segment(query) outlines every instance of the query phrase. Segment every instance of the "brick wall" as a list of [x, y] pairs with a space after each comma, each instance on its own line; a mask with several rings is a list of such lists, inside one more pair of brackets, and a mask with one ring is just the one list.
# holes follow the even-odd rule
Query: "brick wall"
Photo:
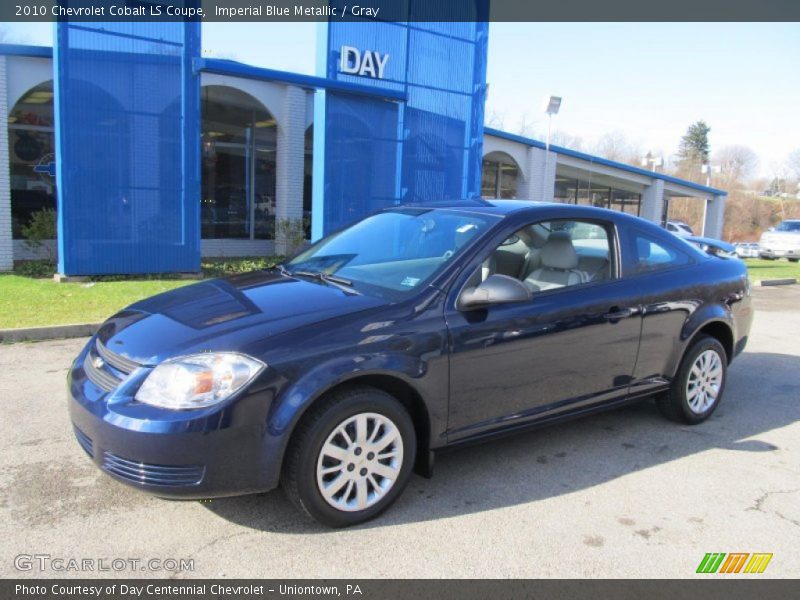
[[281, 223], [287, 220], [294, 222], [301, 220], [303, 215], [304, 152], [306, 121], [306, 93], [303, 89], [288, 85], [285, 91], [283, 107], [283, 120], [279, 125], [277, 135], [276, 196], [276, 251], [281, 254], [290, 250], [286, 232], [282, 230]]

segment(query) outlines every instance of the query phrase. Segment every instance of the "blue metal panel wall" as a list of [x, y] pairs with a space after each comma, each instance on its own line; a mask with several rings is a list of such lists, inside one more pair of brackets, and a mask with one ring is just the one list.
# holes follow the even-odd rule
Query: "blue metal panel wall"
[[61, 22], [57, 24], [57, 42], [55, 46], [55, 95], [57, 163], [59, 198], [59, 272], [69, 275], [182, 271], [198, 271], [200, 259], [199, 217], [199, 79], [192, 71], [192, 58], [199, 55], [200, 23], [95, 23]]
[[[387, 205], [479, 197], [480, 186], [488, 26], [485, 21], [463, 22], [346, 22], [331, 20], [318, 41], [325, 51], [319, 74], [332, 79], [374, 87], [377, 93], [403, 91], [408, 98], [405, 102], [351, 95], [327, 90], [322, 98], [324, 110], [317, 110], [315, 129], [324, 127], [324, 139], [320, 136], [315, 147], [315, 155], [322, 151], [327, 161], [315, 171], [315, 178], [324, 177], [324, 183], [315, 180], [315, 238], [329, 233]], [[340, 53], [343, 46], [389, 54], [383, 79], [340, 72]], [[485, 0], [464, 0], [457, 9], [484, 17], [489, 6]], [[406, 14], [415, 15], [426, 6], [423, 0], [409, 0]]]

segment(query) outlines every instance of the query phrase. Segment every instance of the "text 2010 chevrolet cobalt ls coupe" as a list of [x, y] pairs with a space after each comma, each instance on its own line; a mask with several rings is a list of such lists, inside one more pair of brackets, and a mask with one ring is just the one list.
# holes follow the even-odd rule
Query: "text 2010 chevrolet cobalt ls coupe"
[[445, 207], [402, 207], [387, 209], [325, 239], [278, 268], [198, 283], [138, 302], [109, 319], [76, 359], [69, 376], [70, 410], [77, 440], [100, 468], [118, 480], [164, 497], [204, 498], [266, 491], [281, 485], [300, 510], [330, 526], [347, 526], [376, 516], [398, 497], [414, 469], [428, 475], [436, 450], [653, 396], [667, 418], [697, 424], [710, 416], [722, 400], [728, 364], [745, 346], [752, 318], [749, 281], [742, 261], [705, 254], [690, 244], [639, 218], [591, 207], [511, 201], [473, 201]]

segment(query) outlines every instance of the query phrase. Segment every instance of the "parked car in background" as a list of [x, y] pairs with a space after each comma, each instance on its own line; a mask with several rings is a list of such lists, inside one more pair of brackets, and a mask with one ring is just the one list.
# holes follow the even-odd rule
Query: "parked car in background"
[[770, 229], [762, 234], [759, 245], [759, 257], [772, 260], [783, 257], [792, 262], [797, 262], [800, 258], [800, 219], [793, 219], [789, 220], [785, 220], [775, 227]]
[[665, 228], [672, 233], [681, 237], [687, 237], [694, 236], [694, 233], [691, 227], [687, 224], [683, 222], [679, 221], [667, 221]]
[[734, 244], [735, 250], [736, 255], [742, 258], [758, 258], [760, 250], [759, 244], [753, 242], [751, 243], [744, 242], [740, 243]]
[[399, 497], [413, 470], [430, 477], [435, 451], [596, 412], [653, 396], [665, 417], [689, 425], [709, 419], [723, 398], [729, 364], [745, 348], [753, 315], [747, 269], [739, 259], [712, 255], [642, 219], [595, 207], [504, 200], [474, 201], [437, 206], [404, 206], [388, 208], [325, 238], [278, 267], [190, 285], [135, 303], [107, 320], [79, 354], [68, 373], [70, 415], [77, 441], [97, 467], [119, 481], [159, 496], [198, 499], [267, 491], [280, 485], [301, 512], [333, 527], [352, 525], [377, 516]]

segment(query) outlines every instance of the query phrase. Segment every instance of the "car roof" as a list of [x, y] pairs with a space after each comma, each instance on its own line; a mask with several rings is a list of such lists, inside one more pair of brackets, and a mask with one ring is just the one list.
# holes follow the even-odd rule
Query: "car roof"
[[454, 200], [420, 203], [405, 203], [399, 206], [388, 207], [388, 210], [407, 207], [412, 208], [455, 210], [501, 216], [529, 209], [534, 209], [546, 206], [558, 206], [558, 203], [523, 200], [482, 199], [468, 199], [464, 200]]
[[[534, 219], [539, 214], [551, 212], [554, 208], [568, 216], [588, 218], [621, 219], [640, 219], [631, 215], [603, 208], [565, 203], [512, 199], [473, 199], [471, 200], [447, 201], [424, 203], [410, 203], [389, 207], [383, 210], [395, 210], [404, 208], [452, 210], [489, 215], [504, 218], [511, 216], [529, 216]], [[649, 220], [644, 222], [650, 224]]]

